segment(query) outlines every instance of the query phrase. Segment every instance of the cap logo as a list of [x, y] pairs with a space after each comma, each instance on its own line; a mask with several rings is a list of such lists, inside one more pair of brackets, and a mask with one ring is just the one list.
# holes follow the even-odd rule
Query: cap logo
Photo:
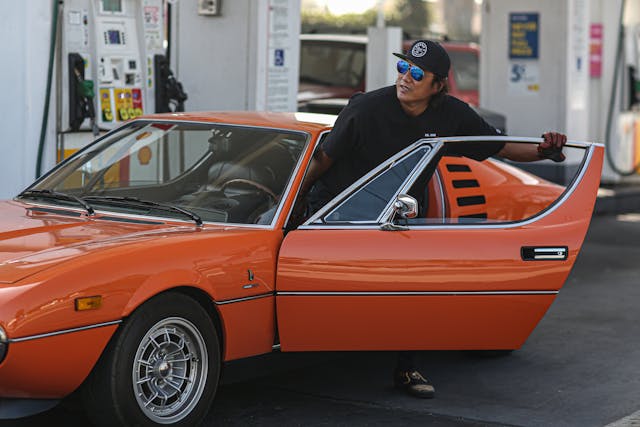
[[426, 43], [424, 42], [418, 42], [412, 47], [411, 54], [415, 57], [422, 57], [426, 55], [428, 48]]

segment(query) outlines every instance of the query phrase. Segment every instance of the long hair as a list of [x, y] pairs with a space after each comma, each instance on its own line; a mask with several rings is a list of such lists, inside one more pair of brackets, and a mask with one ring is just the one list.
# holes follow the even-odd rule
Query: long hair
[[441, 84], [441, 89], [435, 94], [433, 94], [429, 102], [430, 107], [438, 108], [443, 101], [447, 95], [449, 91], [448, 78], [434, 75], [432, 82], [432, 84]]

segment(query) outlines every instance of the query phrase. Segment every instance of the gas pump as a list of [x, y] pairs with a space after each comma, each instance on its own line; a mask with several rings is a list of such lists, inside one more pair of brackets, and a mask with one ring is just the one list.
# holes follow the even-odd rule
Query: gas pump
[[640, 169], [640, 23], [622, 27], [619, 36], [618, 53], [616, 59], [616, 69], [619, 74], [615, 75], [614, 89], [611, 94], [611, 100], [607, 122], [607, 133], [610, 137], [611, 144], [606, 151], [607, 157], [607, 164], [604, 170], [604, 178], [614, 181], [619, 181], [624, 178], [637, 180]]
[[[165, 94], [170, 72], [163, 71], [164, 81], [159, 78], [156, 62], [165, 55], [164, 14], [163, 0], [63, 0], [60, 72], [58, 135], [58, 159], [63, 159], [92, 140], [98, 132], [108, 131], [142, 114], [168, 110], [165, 105], [158, 105], [158, 101], [169, 103], [167, 97], [157, 99], [156, 93], [160, 87]], [[183, 92], [182, 103], [187, 98]]]
[[187, 95], [184, 91], [182, 85], [175, 77], [169, 66], [168, 58], [164, 55], [155, 55], [154, 60], [154, 68], [158, 83], [155, 92], [155, 98], [156, 112], [160, 113], [169, 112], [184, 111], [184, 103], [187, 99]]
[[623, 102], [625, 109], [630, 110], [637, 109], [640, 105], [640, 25], [636, 25], [626, 26], [624, 34], [625, 56], [625, 70], [626, 78], [623, 83], [625, 86], [625, 94]]

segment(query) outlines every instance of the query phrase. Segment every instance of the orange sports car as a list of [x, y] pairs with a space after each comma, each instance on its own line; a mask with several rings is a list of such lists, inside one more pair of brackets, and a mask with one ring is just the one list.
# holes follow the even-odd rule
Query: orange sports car
[[443, 155], [445, 145], [473, 142], [539, 144], [538, 138], [476, 137], [419, 140], [368, 173], [315, 213], [305, 214], [297, 194], [315, 147], [331, 131], [333, 116], [244, 112], [152, 115], [137, 119], [103, 136], [53, 169], [14, 199], [0, 203], [0, 417], [16, 417], [47, 409], [78, 388], [97, 425], [193, 425], [210, 409], [224, 362], [273, 351], [372, 350], [514, 350], [522, 345], [556, 297], [576, 259], [590, 221], [601, 172], [604, 146], [571, 141], [564, 150], [569, 160], [560, 171], [566, 186], [552, 183], [510, 164], [492, 159], [481, 162]]

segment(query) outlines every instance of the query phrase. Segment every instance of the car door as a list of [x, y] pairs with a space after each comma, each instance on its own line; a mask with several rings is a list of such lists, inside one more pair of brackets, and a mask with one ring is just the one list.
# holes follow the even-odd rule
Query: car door
[[[489, 159], [482, 162], [442, 155], [446, 144], [503, 143], [505, 137], [463, 138], [421, 141], [395, 156], [346, 190], [297, 229], [287, 234], [280, 250], [276, 282], [277, 319], [281, 346], [283, 351], [431, 349], [517, 349], [522, 345], [554, 300], [574, 264], [588, 227], [599, 183], [604, 147], [594, 144], [570, 143], [566, 149], [568, 159], [562, 169], [568, 183], [563, 185], [551, 183], [511, 165]], [[422, 205], [416, 218], [403, 218], [407, 192]], [[510, 143], [539, 144], [541, 139], [509, 138]]]

